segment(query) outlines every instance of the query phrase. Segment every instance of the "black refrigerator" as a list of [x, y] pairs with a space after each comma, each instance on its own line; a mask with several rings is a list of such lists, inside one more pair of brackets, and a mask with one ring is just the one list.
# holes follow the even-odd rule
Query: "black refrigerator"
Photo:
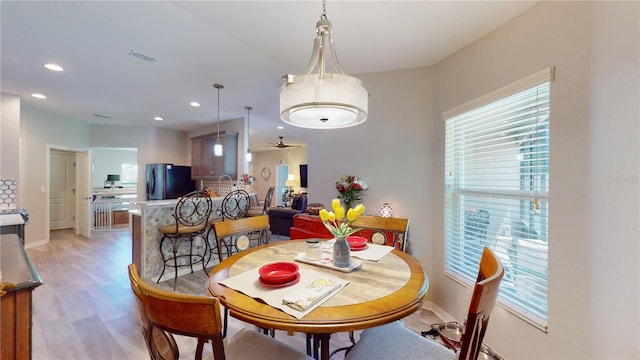
[[146, 164], [146, 200], [153, 200], [176, 199], [196, 189], [196, 181], [191, 179], [191, 166], [176, 166], [172, 164]]

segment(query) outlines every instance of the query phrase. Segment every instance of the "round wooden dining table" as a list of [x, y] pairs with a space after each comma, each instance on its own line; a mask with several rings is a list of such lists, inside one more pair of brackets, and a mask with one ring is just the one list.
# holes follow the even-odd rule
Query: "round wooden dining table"
[[274, 261], [293, 261], [300, 252], [304, 252], [306, 243], [303, 239], [271, 243], [246, 250], [229, 257], [213, 268], [209, 277], [209, 290], [212, 295], [218, 297], [233, 317], [262, 328], [306, 333], [313, 336], [320, 349], [320, 359], [328, 359], [330, 353], [329, 342], [331, 334], [341, 332], [365, 329], [385, 324], [402, 318], [419, 310], [428, 289], [429, 281], [418, 260], [408, 254], [395, 249], [377, 261], [362, 260], [362, 267], [349, 273], [298, 262], [300, 268], [309, 267], [316, 271], [327, 272], [331, 275], [349, 281], [348, 285], [301, 319], [292, 316], [259, 300], [220, 284], [225, 279]]

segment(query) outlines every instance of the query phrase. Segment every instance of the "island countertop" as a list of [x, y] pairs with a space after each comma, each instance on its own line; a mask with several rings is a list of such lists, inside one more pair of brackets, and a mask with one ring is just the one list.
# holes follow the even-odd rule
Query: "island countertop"
[[26, 288], [34, 288], [42, 284], [39, 274], [31, 262], [19, 237], [15, 234], [2, 234], [0, 237], [0, 280], [4, 282], [9, 282], [16, 284], [16, 288], [9, 291], [15, 291]]
[[[176, 221], [173, 216], [178, 199], [168, 199], [166, 200], [154, 200], [140, 201], [136, 203], [137, 209], [128, 210], [131, 216], [132, 232], [132, 262], [136, 264], [142, 277], [155, 280], [157, 279], [162, 271], [163, 263], [159, 247], [162, 235], [161, 228]], [[220, 217], [222, 204], [224, 197], [212, 197], [212, 211], [210, 217], [210, 221]], [[202, 251], [200, 248], [204, 246], [203, 239], [196, 239], [194, 242], [194, 252]], [[250, 191], [250, 206], [258, 205], [257, 193]], [[169, 274], [164, 274], [163, 280], [170, 279]], [[183, 271], [189, 271], [185, 269]]]

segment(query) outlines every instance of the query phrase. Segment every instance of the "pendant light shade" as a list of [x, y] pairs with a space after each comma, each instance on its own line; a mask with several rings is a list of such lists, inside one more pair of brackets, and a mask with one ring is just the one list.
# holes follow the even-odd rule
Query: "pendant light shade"
[[217, 84], [213, 84], [213, 87], [217, 89], [218, 92], [217, 97], [217, 133], [216, 142], [214, 146], [214, 156], [219, 156], [217, 157], [223, 156], [223, 148], [221, 143], [220, 142], [220, 130], [219, 126], [220, 120], [220, 89], [224, 89], [224, 86], [216, 83]]
[[250, 151], [249, 145], [250, 125], [250, 112], [253, 108], [250, 106], [244, 106], [247, 111], [247, 151], [245, 156], [245, 160], [248, 162], [252, 162], [252, 154]]
[[[280, 113], [282, 121], [295, 126], [316, 129], [334, 129], [358, 125], [366, 120], [368, 108], [368, 93], [360, 80], [344, 73], [338, 61], [333, 42], [331, 23], [326, 16], [325, 2], [323, 0], [323, 13], [316, 26], [316, 35], [311, 59], [304, 73], [296, 75], [289, 74], [283, 77], [283, 84], [280, 91]], [[327, 72], [328, 68], [324, 61], [327, 57], [333, 66], [333, 72]]]

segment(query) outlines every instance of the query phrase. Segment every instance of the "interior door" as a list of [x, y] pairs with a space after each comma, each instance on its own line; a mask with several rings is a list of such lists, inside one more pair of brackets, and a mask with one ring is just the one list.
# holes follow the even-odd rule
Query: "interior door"
[[76, 219], [76, 233], [88, 238], [90, 239], [93, 220], [92, 214], [92, 210], [91, 173], [91, 149], [84, 152], [76, 152], [76, 169], [77, 209], [78, 209]]
[[64, 229], [74, 227], [75, 205], [75, 156], [74, 152], [58, 150], [52, 149], [50, 153], [50, 197], [49, 201], [50, 213], [50, 230]]

